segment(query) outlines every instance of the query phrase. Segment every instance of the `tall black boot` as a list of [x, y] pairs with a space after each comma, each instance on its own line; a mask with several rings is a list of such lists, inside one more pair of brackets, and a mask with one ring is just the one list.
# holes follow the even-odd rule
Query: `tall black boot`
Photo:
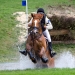
[[19, 51], [19, 52], [24, 55], [26, 56], [27, 54], [26, 48], [25, 50], [21, 51], [23, 50]]
[[53, 57], [56, 55], [56, 51], [55, 53], [52, 49], [52, 43], [50, 42], [48, 42], [49, 52], [50, 52], [50, 56]]

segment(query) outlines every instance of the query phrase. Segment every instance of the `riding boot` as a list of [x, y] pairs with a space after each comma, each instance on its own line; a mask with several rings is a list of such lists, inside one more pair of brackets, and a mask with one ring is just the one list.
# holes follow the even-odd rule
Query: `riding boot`
[[26, 48], [25, 50], [21, 51], [19, 51], [20, 53], [26, 56], [27, 54]]
[[56, 55], [56, 52], [52, 50], [52, 43], [50, 42], [48, 42], [49, 52], [50, 52], [50, 56], [53, 57]]

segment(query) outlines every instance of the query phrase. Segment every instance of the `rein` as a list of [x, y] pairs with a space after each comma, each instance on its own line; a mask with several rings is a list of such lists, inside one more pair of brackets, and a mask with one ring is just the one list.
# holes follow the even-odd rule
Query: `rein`
[[40, 37], [44, 34], [38, 34], [38, 36], [35, 36], [35, 34], [33, 32], [32, 30], [30, 33], [31, 38], [33, 42], [33, 47], [35, 43], [35, 40], [38, 40], [40, 38], [42, 38]]
[[[35, 14], [31, 16], [33, 17], [32, 24], [32, 28], [31, 26], [32, 30], [30, 33], [31, 38], [33, 41], [33, 43], [35, 43], [35, 40], [39, 40], [39, 37], [40, 39], [43, 34], [42, 31], [41, 21], [42, 15], [40, 14]], [[33, 44], [33, 45], [34, 45], [35, 44]]]

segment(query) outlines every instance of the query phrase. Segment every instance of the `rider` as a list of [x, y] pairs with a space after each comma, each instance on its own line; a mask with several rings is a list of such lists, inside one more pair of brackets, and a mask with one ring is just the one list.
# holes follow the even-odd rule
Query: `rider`
[[[44, 35], [48, 40], [48, 44], [49, 50], [51, 57], [55, 56], [56, 54], [57, 53], [52, 50], [52, 46], [51, 37], [49, 32], [48, 29], [53, 29], [53, 27], [50, 20], [48, 19], [45, 13], [43, 8], [39, 8], [37, 11], [37, 13], [44, 14], [44, 15], [41, 21], [42, 30]], [[23, 54], [26, 55], [26, 50], [22, 51], [19, 51]], [[32, 19], [31, 19], [28, 26], [32, 23]]]

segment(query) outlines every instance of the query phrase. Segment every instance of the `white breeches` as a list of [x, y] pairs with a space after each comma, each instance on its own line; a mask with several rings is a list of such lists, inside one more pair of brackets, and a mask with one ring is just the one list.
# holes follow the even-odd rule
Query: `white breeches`
[[43, 33], [44, 35], [44, 37], [45, 35], [48, 40], [48, 42], [51, 42], [51, 37], [49, 32], [47, 28]]

